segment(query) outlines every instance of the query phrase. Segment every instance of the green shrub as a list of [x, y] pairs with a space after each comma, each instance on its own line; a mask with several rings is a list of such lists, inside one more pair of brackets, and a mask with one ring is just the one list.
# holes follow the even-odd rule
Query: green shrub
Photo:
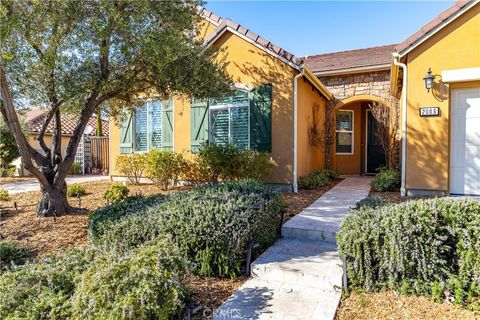
[[79, 184], [74, 184], [67, 187], [67, 196], [70, 197], [80, 197], [86, 195], [86, 191], [85, 187]]
[[115, 165], [117, 170], [128, 179], [129, 182], [136, 185], [140, 183], [140, 180], [143, 174], [147, 167], [147, 158], [146, 154], [140, 153], [136, 153], [131, 155], [123, 155], [117, 156]]
[[109, 189], [104, 192], [103, 197], [103, 198], [109, 202], [118, 202], [124, 200], [128, 195], [130, 191], [128, 187], [120, 184], [115, 184], [114, 182], [109, 188]]
[[200, 148], [197, 160], [201, 167], [207, 168], [208, 171], [207, 178], [209, 182], [215, 183], [220, 180], [233, 180], [236, 176], [238, 171], [240, 156], [240, 150], [232, 145], [205, 145]]
[[198, 186], [204, 184], [210, 180], [210, 174], [209, 169], [205, 162], [200, 160], [199, 155], [191, 155], [190, 159], [187, 158], [185, 168], [182, 173], [182, 179], [190, 184]]
[[324, 169], [323, 171], [324, 175], [326, 175], [331, 181], [335, 180], [340, 177], [340, 172], [336, 170], [330, 169]]
[[391, 202], [387, 200], [377, 196], [369, 196], [365, 198], [356, 203], [356, 209], [365, 208], [374, 208], [381, 207], [386, 205], [391, 204]]
[[249, 179], [260, 180], [270, 177], [273, 167], [273, 165], [266, 153], [262, 153], [249, 149], [244, 149], [239, 152], [239, 160], [235, 162], [238, 163], [239, 167], [236, 171], [236, 179]]
[[184, 306], [183, 300], [184, 294], [183, 283], [187, 270], [187, 265], [173, 245], [165, 240], [154, 244], [147, 244], [131, 251], [124, 255], [111, 254], [102, 256], [83, 273], [81, 279], [76, 288], [73, 298], [74, 318], [98, 320], [105, 319], [136, 319], [140, 320], [157, 319], [169, 319], [179, 316]]
[[93, 250], [79, 250], [70, 252], [63, 256], [49, 257], [37, 262], [29, 262], [24, 265], [6, 271], [0, 274], [0, 319], [8, 320], [25, 319], [45, 319], [54, 320], [71, 319], [73, 311], [71, 297], [74, 293], [76, 284], [82, 273], [90, 264], [94, 256]]
[[0, 201], [8, 201], [10, 198], [9, 192], [6, 190], [2, 188], [0, 188]]
[[81, 174], [82, 172], [82, 168], [80, 164], [74, 162], [71, 166], [69, 172], [71, 174]]
[[2, 166], [0, 166], [0, 177], [14, 177], [17, 170], [17, 167], [14, 165], [6, 165], [6, 167]]
[[147, 155], [146, 177], [153, 181], [156, 184], [161, 186], [163, 190], [167, 190], [169, 186], [176, 186], [179, 178], [186, 169], [187, 163], [182, 154], [169, 151], [164, 151], [153, 149]]
[[480, 202], [470, 199], [447, 199], [438, 199], [411, 201], [402, 204], [385, 206], [374, 209], [364, 208], [352, 211], [344, 220], [337, 238], [341, 254], [346, 258], [349, 283], [353, 288], [362, 288], [369, 291], [387, 288], [410, 294], [431, 295], [437, 300], [453, 297], [458, 304], [480, 294]]
[[282, 201], [279, 193], [262, 184], [252, 181], [222, 183], [218, 185], [206, 186], [183, 192], [178, 192], [172, 195], [165, 201], [153, 206], [146, 211], [131, 215], [115, 222], [111, 221], [102, 228], [101, 232], [96, 232], [97, 237], [93, 240], [97, 245], [115, 249], [121, 252], [125, 252], [145, 242], [168, 234], [194, 265], [195, 273], [202, 275], [236, 276], [245, 268], [247, 247], [251, 238], [258, 244], [254, 256], [269, 247], [278, 238]]
[[331, 178], [334, 176], [333, 171], [329, 170], [328, 171], [324, 170], [316, 170], [305, 176], [300, 177], [298, 183], [299, 183], [299, 187], [303, 189], [315, 189], [326, 185], [333, 181], [336, 178]]
[[391, 191], [398, 191], [400, 187], [401, 181], [401, 175], [399, 171], [391, 169], [387, 169], [379, 172], [372, 180], [371, 184], [374, 190], [382, 192]]
[[0, 240], [0, 269], [3, 269], [11, 265], [19, 265], [24, 263], [30, 251], [30, 249], [16, 242], [11, 241], [7, 240]]
[[122, 202], [117, 202], [98, 209], [90, 213], [88, 224], [88, 231], [90, 240], [95, 244], [103, 234], [107, 230], [117, 221], [133, 214], [140, 214], [149, 208], [154, 206], [164, 200], [164, 196], [160, 195], [154, 195], [147, 197], [128, 197]]

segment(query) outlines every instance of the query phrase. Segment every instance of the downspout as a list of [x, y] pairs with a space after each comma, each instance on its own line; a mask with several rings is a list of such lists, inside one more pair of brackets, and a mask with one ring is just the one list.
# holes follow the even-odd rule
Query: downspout
[[298, 192], [298, 188], [297, 165], [297, 123], [298, 93], [297, 95], [298, 87], [298, 79], [304, 76], [305, 72], [304, 63], [300, 67], [300, 73], [294, 77], [293, 86], [294, 86], [293, 91], [294, 96], [293, 107], [293, 192]]
[[403, 72], [402, 87], [401, 107], [402, 107], [402, 121], [401, 128], [402, 148], [401, 159], [402, 157], [401, 166], [401, 196], [406, 196], [406, 142], [407, 120], [407, 68], [406, 64], [399, 62], [400, 58], [399, 54], [395, 52], [393, 55], [393, 62], [395, 66], [401, 67]]

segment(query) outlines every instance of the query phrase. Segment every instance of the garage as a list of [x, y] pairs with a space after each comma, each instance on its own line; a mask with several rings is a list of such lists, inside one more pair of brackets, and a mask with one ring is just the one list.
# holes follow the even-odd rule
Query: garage
[[450, 158], [450, 194], [473, 195], [480, 195], [480, 88], [475, 88], [453, 89], [451, 97], [451, 138], [450, 143], [451, 147]]

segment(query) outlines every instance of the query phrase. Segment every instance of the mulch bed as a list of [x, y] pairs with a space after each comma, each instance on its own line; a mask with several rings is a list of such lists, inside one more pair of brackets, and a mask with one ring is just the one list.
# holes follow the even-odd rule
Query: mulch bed
[[0, 177], [0, 188], [2, 184], [4, 184], [18, 182], [32, 181], [36, 181], [36, 178], [32, 177]]
[[450, 320], [459, 319], [457, 320], [477, 319], [474, 313], [456, 306], [450, 303], [435, 303], [432, 299], [425, 297], [420, 297], [399, 295], [392, 291], [388, 291], [377, 293], [370, 293], [354, 292], [343, 298], [340, 307], [337, 311], [336, 320], [349, 320], [353, 319], [360, 320], [374, 320], [378, 319], [401, 320], [416, 320], [423, 319]]
[[301, 212], [321, 196], [343, 180], [344, 179], [337, 179], [329, 184], [320, 188], [315, 189], [311, 190], [303, 189], [299, 189], [298, 193], [288, 192], [284, 192], [283, 195], [285, 204], [284, 215], [284, 223], [290, 219]]

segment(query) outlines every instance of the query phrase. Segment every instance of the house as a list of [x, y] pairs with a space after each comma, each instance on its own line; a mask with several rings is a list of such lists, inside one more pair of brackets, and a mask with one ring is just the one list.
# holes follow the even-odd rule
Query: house
[[[112, 159], [120, 154], [146, 150], [155, 147], [182, 152], [196, 152], [201, 143], [229, 143], [268, 152], [275, 166], [270, 182], [295, 189], [299, 177], [326, 166], [332, 167], [344, 174], [374, 174], [387, 163], [386, 151], [377, 130], [381, 125], [374, 115], [377, 105], [391, 105], [399, 112], [388, 121], [398, 120], [400, 129], [394, 139], [402, 142], [395, 155], [398, 160], [402, 174], [402, 194], [416, 195], [433, 194], [480, 194], [480, 161], [474, 155], [478, 153], [480, 144], [480, 73], [480, 5], [478, 0], [458, 2], [403, 43], [303, 57], [296, 57], [231, 20], [219, 17], [203, 8], [200, 13], [205, 20], [203, 32], [206, 45], [223, 49], [229, 64], [228, 71], [236, 83], [237, 95], [221, 100], [199, 101], [187, 99], [175, 99], [171, 101], [150, 101], [122, 126], [110, 125], [110, 155]], [[331, 147], [319, 148], [311, 139], [312, 126], [327, 133], [326, 119], [333, 118]], [[433, 80], [433, 87], [426, 89], [424, 78]], [[112, 169], [112, 177], [119, 174]]]
[[[118, 155], [147, 151], [152, 148], [157, 148], [179, 152], [197, 152], [202, 143], [231, 143], [239, 147], [245, 147], [268, 153], [274, 165], [270, 182], [282, 186], [291, 187], [296, 185], [297, 177], [324, 167], [324, 158], [319, 150], [308, 143], [308, 129], [314, 115], [314, 106], [323, 112], [315, 113], [320, 123], [326, 102], [332, 99], [332, 95], [318, 79], [297, 57], [231, 20], [219, 17], [203, 8], [201, 14], [205, 21], [203, 25], [206, 45], [220, 50], [229, 63], [227, 70], [235, 82], [236, 95], [229, 97], [204, 101], [177, 97], [170, 101], [148, 101], [131, 116], [119, 126], [111, 125], [110, 130], [110, 158], [115, 159]], [[120, 174], [113, 169], [111, 174], [113, 177]]]
[[402, 111], [402, 176], [403, 194], [414, 195], [432, 195], [465, 194], [480, 195], [480, 1], [459, 1], [413, 35], [395, 47], [394, 60], [391, 70], [391, 93], [400, 98]]
[[[108, 170], [108, 146], [109, 124], [108, 120], [102, 119], [102, 137], [96, 137], [97, 116], [92, 116], [88, 123], [89, 132], [85, 132], [85, 139], [81, 141], [77, 150], [77, 155], [75, 161], [77, 163], [79, 171], [83, 173], [106, 173]], [[27, 138], [30, 145], [37, 150], [42, 150], [36, 139], [45, 121], [46, 113], [47, 110], [39, 108], [26, 111], [23, 117], [27, 130]], [[62, 154], [64, 157], [69, 142], [78, 121], [78, 115], [63, 112], [61, 115], [62, 127], [61, 146]], [[53, 121], [51, 121], [45, 132], [44, 140], [47, 146], [51, 147], [54, 128]], [[20, 175], [28, 174], [19, 163], [17, 166]]]

